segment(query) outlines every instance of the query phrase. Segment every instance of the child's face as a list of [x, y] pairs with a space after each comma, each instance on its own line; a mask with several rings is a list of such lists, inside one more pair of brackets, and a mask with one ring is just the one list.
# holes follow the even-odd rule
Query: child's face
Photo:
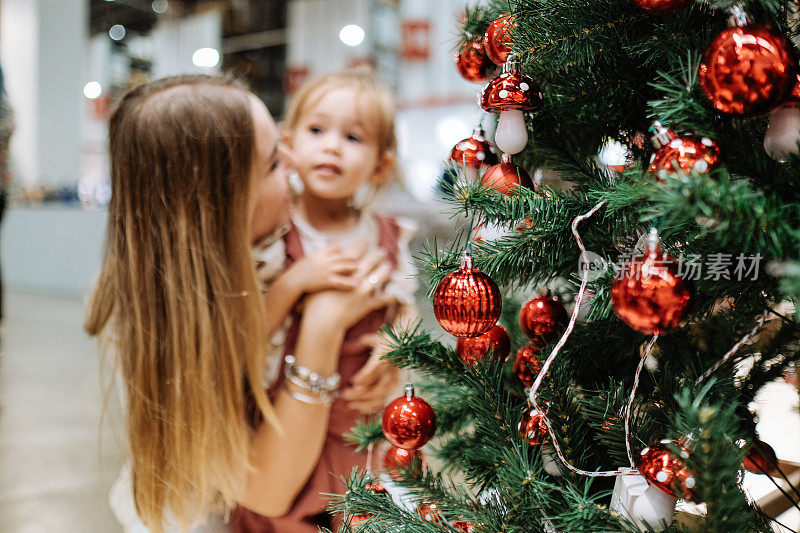
[[254, 179], [253, 192], [255, 196], [254, 209], [251, 226], [251, 243], [273, 232], [280, 224], [288, 219], [288, 209], [290, 198], [288, 183], [288, 175], [292, 166], [292, 156], [285, 145], [280, 143], [277, 129], [264, 104], [253, 96], [251, 99], [255, 132], [255, 150], [253, 166]]
[[376, 184], [382, 179], [387, 166], [386, 157], [380, 156], [373, 126], [368, 122], [369, 118], [359, 107], [355, 88], [344, 87], [326, 91], [316, 103], [303, 111], [295, 129], [290, 135], [290, 141], [295, 157], [297, 170], [304, 184], [304, 193], [328, 200], [345, 200], [351, 198], [359, 187], [368, 183]]

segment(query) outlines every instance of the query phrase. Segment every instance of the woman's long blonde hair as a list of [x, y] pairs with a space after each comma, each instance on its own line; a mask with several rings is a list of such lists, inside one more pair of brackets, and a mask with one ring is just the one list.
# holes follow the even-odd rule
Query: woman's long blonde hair
[[243, 87], [229, 80], [204, 76], [182, 76], [155, 81], [132, 90], [123, 97], [110, 118], [109, 133], [112, 190], [103, 268], [84, 323], [89, 334], [98, 335], [106, 328], [124, 381], [128, 402], [126, 430], [132, 464], [133, 492], [137, 510], [146, 525], [157, 533], [173, 518], [182, 528], [191, 525], [209, 511], [231, 508], [240, 496], [249, 466], [249, 430], [245, 417], [246, 394], [253, 393], [263, 413], [274, 422], [274, 415], [261, 387], [261, 371], [266, 342], [264, 308], [249, 250], [249, 228], [252, 209], [254, 134], [250, 95]]

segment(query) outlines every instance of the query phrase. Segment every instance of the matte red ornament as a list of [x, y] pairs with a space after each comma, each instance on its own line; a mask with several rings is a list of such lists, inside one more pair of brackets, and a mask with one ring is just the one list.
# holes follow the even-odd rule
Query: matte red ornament
[[492, 329], [480, 336], [468, 338], [458, 338], [457, 343], [457, 351], [461, 359], [467, 364], [472, 365], [485, 359], [491, 350], [494, 360], [505, 360], [508, 356], [510, 352], [510, 339], [507, 331], [501, 324], [496, 324]]
[[680, 262], [661, 251], [656, 233], [652, 229], [647, 248], [643, 256], [633, 257], [617, 274], [612, 284], [612, 305], [619, 318], [634, 330], [648, 334], [662, 333], [680, 326], [689, 314], [691, 304], [694, 297], [694, 286], [691, 280], [680, 277]]
[[541, 370], [542, 365], [537, 358], [545, 341], [540, 340], [535, 340], [519, 349], [516, 355], [513, 367], [514, 372], [526, 387], [530, 387], [533, 383]]
[[388, 441], [394, 446], [408, 450], [418, 449], [428, 442], [435, 432], [436, 428], [436, 417], [432, 408], [428, 403], [414, 395], [414, 388], [411, 384], [405, 386], [405, 395], [394, 400], [383, 410], [382, 425], [383, 432]]
[[[644, 448], [636, 458], [636, 467], [649, 483], [666, 493], [677, 498], [691, 499], [696, 482], [693, 474], [688, 468], [685, 461], [689, 456], [689, 452], [683, 444], [665, 438], [659, 442]], [[676, 445], [679, 451], [675, 453], [670, 448], [670, 444]]]
[[514, 23], [509, 13], [500, 17], [489, 24], [484, 37], [484, 43], [486, 54], [496, 65], [501, 66], [506, 62], [511, 51], [510, 45], [511, 41], [509, 30]]
[[797, 83], [798, 59], [794, 45], [783, 35], [764, 27], [749, 24], [726, 29], [715, 38], [705, 51], [699, 69], [699, 80], [701, 87], [715, 109], [723, 113], [746, 117], [754, 116], [768, 112], [782, 103]]
[[682, 10], [690, 4], [693, 0], [634, 0], [635, 3], [644, 10], [651, 14], [658, 15], [669, 15], [677, 13]]
[[777, 473], [777, 468], [778, 460], [773, 448], [767, 443], [756, 439], [750, 445], [747, 453], [743, 460], [743, 466], [745, 470], [757, 474], [762, 474], [773, 475]]
[[489, 74], [494, 70], [495, 66], [494, 62], [490, 59], [485, 50], [483, 39], [465, 43], [462, 48], [455, 54], [454, 58], [457, 69], [462, 76], [469, 81], [476, 82], [484, 82], [489, 79]]
[[518, 426], [521, 436], [528, 441], [531, 446], [538, 446], [542, 444], [547, 440], [548, 434], [548, 430], [542, 414], [535, 407], [530, 407], [523, 416]]
[[496, 77], [482, 90], [480, 104], [486, 112], [497, 113], [510, 110], [531, 111], [537, 110], [542, 106], [543, 98], [538, 83], [528, 76], [520, 72], [516, 62], [509, 61], [504, 64], [502, 73]]
[[457, 337], [473, 337], [481, 335], [493, 328], [499, 318], [502, 306], [502, 298], [498, 287], [489, 276], [472, 267], [472, 258], [465, 255], [460, 268], [444, 277], [437, 286], [433, 296], [433, 306], [434, 314], [442, 327], [449, 333]]
[[520, 328], [525, 335], [531, 339], [541, 339], [546, 342], [550, 342], [563, 332], [569, 320], [567, 312], [563, 304], [555, 297], [544, 295], [530, 299], [521, 307], [519, 315]]
[[494, 149], [486, 139], [484, 130], [480, 126], [475, 128], [473, 134], [469, 137], [457, 143], [451, 151], [450, 158], [456, 165], [466, 166], [466, 168], [478, 170], [484, 165], [494, 165], [498, 160]]
[[419, 450], [407, 450], [392, 446], [387, 451], [384, 457], [383, 466], [385, 470], [389, 473], [391, 477], [395, 478], [399, 477], [399, 470], [403, 470], [412, 468], [414, 469], [411, 473], [412, 477], [417, 477], [421, 472], [421, 470], [424, 465], [424, 458], [423, 453]]
[[442, 515], [438, 503], [431, 501], [422, 501], [417, 507], [417, 512], [422, 519], [428, 522], [439, 523], [442, 521]]
[[491, 188], [504, 195], [511, 196], [515, 189], [521, 185], [530, 189], [534, 189], [534, 184], [528, 173], [521, 167], [509, 162], [502, 162], [491, 167], [485, 172], [481, 178], [481, 184], [488, 188]]
[[720, 150], [717, 144], [711, 138], [694, 135], [677, 135], [657, 122], [653, 125], [656, 131], [654, 141], [659, 147], [651, 157], [649, 171], [654, 174], [661, 181], [671, 176], [677, 176], [676, 164], [685, 174], [693, 172], [705, 173], [711, 170], [720, 160]]

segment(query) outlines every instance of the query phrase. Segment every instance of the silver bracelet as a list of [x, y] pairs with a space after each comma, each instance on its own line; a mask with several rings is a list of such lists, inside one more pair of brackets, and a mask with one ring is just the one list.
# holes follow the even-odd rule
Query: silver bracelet
[[341, 380], [340, 374], [335, 373], [330, 376], [326, 377], [312, 371], [306, 367], [297, 365], [295, 356], [291, 355], [286, 355], [284, 359], [286, 364], [284, 370], [284, 374], [287, 380], [304, 389], [316, 395], [333, 396], [334, 398], [338, 395], [338, 391]]
[[336, 398], [339, 394], [331, 393], [319, 393], [318, 395], [314, 396], [307, 395], [299, 392], [293, 391], [284, 383], [284, 390], [295, 399], [307, 404], [320, 405], [330, 405]]

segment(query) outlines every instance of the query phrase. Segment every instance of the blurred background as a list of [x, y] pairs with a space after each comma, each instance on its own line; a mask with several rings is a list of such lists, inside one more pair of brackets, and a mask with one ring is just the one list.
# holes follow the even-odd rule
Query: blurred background
[[[396, 94], [398, 109], [399, 160], [406, 184], [387, 193], [393, 212], [416, 221], [419, 227], [411, 252], [419, 252], [424, 240], [453, 233], [455, 225], [437, 201], [437, 187], [452, 146], [469, 135], [482, 116], [475, 97], [482, 86], [463, 80], [452, 62], [465, 0], [0, 0], [0, 67], [15, 125], [6, 161], [0, 153], [0, 169], [9, 203], [0, 227], [0, 263], [5, 284], [4, 312], [0, 333], [0, 533], [122, 532], [108, 507], [108, 491], [122, 464], [121, 417], [117, 392], [107, 390], [113, 369], [99, 357], [97, 345], [82, 332], [83, 301], [99, 269], [109, 196], [106, 120], [117, 98], [129, 88], [149, 80], [175, 74], [233, 71], [244, 77], [278, 119], [292, 95], [307, 77], [349, 66], [369, 66]], [[758, 432], [784, 459], [798, 459], [800, 434], [797, 399], [790, 384], [775, 383], [759, 407], [764, 413]], [[434, 326], [428, 300], [420, 293], [420, 305], [426, 325]], [[771, 489], [753, 486], [755, 498]], [[0, 107], [0, 140], [4, 125]], [[612, 155], [624, 163], [624, 153]]]

